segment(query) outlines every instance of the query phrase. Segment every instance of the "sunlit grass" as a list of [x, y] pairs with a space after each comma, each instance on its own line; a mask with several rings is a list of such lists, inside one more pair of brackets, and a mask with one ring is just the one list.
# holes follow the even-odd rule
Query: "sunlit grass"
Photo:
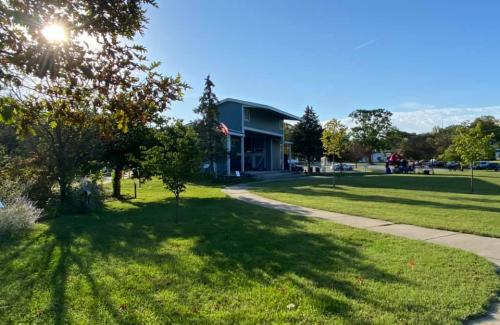
[[[104, 211], [88, 215], [62, 217], [42, 224], [28, 237], [0, 245], [0, 323], [77, 324], [202, 324], [269, 323], [337, 324], [458, 324], [467, 316], [482, 312], [499, 285], [493, 266], [483, 259], [465, 252], [346, 227], [324, 221], [291, 215], [247, 204], [225, 197], [217, 187], [190, 186], [182, 202], [180, 223], [175, 225], [173, 203], [159, 182], [154, 180], [139, 190], [139, 198], [126, 201], [109, 201]], [[125, 182], [124, 189], [129, 195], [133, 188], [130, 182]]]
[[465, 172], [439, 172], [435, 175], [386, 175], [382, 174], [346, 175], [336, 178], [337, 187], [333, 190], [331, 178], [310, 178], [289, 182], [278, 182], [255, 188], [258, 193], [269, 198], [300, 205], [324, 210], [383, 219], [390, 221], [491, 236], [500, 237], [500, 173], [477, 171], [475, 182], [475, 193], [471, 195], [469, 187], [469, 174]]

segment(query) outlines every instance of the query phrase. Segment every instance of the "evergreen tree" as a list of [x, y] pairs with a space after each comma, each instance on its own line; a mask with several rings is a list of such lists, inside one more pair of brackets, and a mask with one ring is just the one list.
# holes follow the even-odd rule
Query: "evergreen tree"
[[196, 113], [201, 115], [201, 119], [195, 122], [196, 129], [200, 137], [200, 144], [204, 160], [209, 162], [209, 170], [216, 178], [217, 174], [216, 162], [224, 158], [227, 154], [227, 149], [224, 140], [224, 135], [220, 132], [219, 125], [218, 99], [212, 89], [215, 85], [210, 79], [209, 75], [205, 80], [205, 86], [203, 94], [200, 98], [198, 107], [193, 111]]
[[320, 158], [323, 152], [321, 139], [323, 131], [318, 118], [311, 106], [307, 106], [303, 116], [299, 122], [293, 127], [292, 139], [296, 154], [307, 161], [308, 170], [310, 170], [312, 161]]

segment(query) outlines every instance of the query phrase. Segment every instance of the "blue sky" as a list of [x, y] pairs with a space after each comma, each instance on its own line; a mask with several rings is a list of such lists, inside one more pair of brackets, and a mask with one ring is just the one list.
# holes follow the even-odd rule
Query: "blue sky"
[[498, 21], [500, 1], [462, 1], [348, 0], [342, 1], [324, 0], [299, 1], [293, 0], [161, 0], [159, 9], [150, 8], [148, 29], [140, 40], [149, 49], [149, 58], [162, 61], [162, 72], [172, 75], [178, 72], [191, 86], [183, 102], [174, 104], [170, 115], [187, 120], [194, 118], [193, 110], [202, 91], [204, 77], [210, 73], [216, 85], [215, 91], [219, 98], [231, 97], [268, 104], [301, 116], [305, 105], [312, 105], [322, 121], [333, 117], [343, 119], [352, 111], [359, 108], [385, 108], [395, 113], [393, 122], [402, 129], [410, 131], [426, 131], [434, 126], [460, 122], [484, 114], [493, 114], [500, 118], [500, 25]]

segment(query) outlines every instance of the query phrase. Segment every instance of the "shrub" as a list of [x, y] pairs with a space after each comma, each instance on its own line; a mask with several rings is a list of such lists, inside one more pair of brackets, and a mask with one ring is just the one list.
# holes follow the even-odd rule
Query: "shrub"
[[84, 178], [80, 183], [73, 186], [69, 189], [67, 199], [65, 202], [60, 202], [57, 211], [63, 213], [83, 213], [96, 210], [102, 207], [105, 196], [101, 188], [94, 179], [94, 181]]
[[10, 179], [6, 177], [1, 180], [0, 185], [0, 201], [6, 204], [14, 201], [18, 198], [26, 196], [26, 195], [30, 188], [29, 184], [24, 183], [18, 179]]
[[0, 234], [5, 235], [14, 235], [33, 228], [35, 223], [42, 215], [42, 210], [35, 206], [35, 204], [26, 197], [18, 197], [9, 200], [5, 208], [0, 208]]

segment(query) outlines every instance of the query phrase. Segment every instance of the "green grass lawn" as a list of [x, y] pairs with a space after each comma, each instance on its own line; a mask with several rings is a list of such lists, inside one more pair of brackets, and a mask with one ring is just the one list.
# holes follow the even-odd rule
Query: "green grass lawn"
[[157, 180], [140, 189], [139, 198], [125, 202], [110, 201], [101, 213], [62, 217], [40, 224], [32, 234], [22, 239], [3, 243], [0, 248], [0, 324], [68, 324], [156, 324], [223, 323], [428, 324], [458, 323], [468, 316], [482, 312], [490, 299], [496, 294], [500, 284], [493, 267], [483, 258], [461, 251], [350, 228], [325, 221], [295, 216], [247, 204], [225, 197], [217, 187], [191, 186], [184, 197], [180, 224], [173, 223], [173, 203]]
[[470, 194], [468, 172], [443, 172], [433, 175], [409, 175], [359, 174], [336, 177], [337, 187], [332, 189], [332, 178], [305, 178], [294, 181], [268, 183], [260, 187], [256, 182], [254, 190], [263, 196], [281, 201], [324, 210], [382, 219], [398, 223], [412, 224], [426, 227], [444, 229], [489, 236], [500, 237], [500, 172], [476, 172], [475, 194]]

